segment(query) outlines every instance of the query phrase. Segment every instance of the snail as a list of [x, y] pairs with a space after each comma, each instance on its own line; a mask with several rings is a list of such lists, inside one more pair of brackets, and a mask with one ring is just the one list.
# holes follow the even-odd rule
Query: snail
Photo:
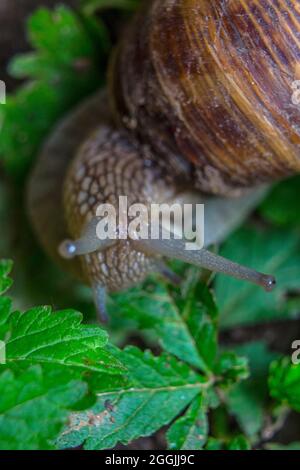
[[[164, 258], [176, 258], [207, 269], [250, 281], [270, 291], [276, 282], [273, 276], [260, 273], [219, 256], [208, 250], [209, 246], [224, 240], [258, 204], [272, 182], [300, 172], [300, 112], [291, 99], [291, 85], [300, 75], [300, 3], [296, 0], [214, 0], [146, 0], [141, 6], [113, 55], [108, 74], [108, 87], [89, 98], [59, 124], [44, 146], [31, 176], [28, 191], [28, 205], [33, 226], [45, 250], [63, 266], [92, 287], [98, 312], [105, 318], [105, 293], [125, 289], [143, 280], [154, 270], [172, 278], [172, 274], [164, 263]], [[99, 239], [96, 230], [98, 205], [107, 203], [117, 206], [119, 197], [125, 195], [129, 204], [180, 203], [196, 201], [205, 205], [205, 246], [198, 250], [186, 251], [182, 239]]]

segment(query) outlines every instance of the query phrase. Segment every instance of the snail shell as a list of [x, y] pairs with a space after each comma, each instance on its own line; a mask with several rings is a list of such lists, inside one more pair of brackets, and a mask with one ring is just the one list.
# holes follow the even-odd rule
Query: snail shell
[[160, 157], [172, 161], [180, 162], [187, 175], [201, 191], [216, 194], [238, 194], [242, 188], [276, 180], [300, 171], [300, 109], [292, 103], [292, 83], [300, 77], [300, 2], [296, 0], [285, 1], [279, 0], [220, 1], [202, 0], [152, 0], [144, 3], [144, 7], [126, 33], [125, 38], [118, 50], [111, 69], [111, 97], [115, 114], [120, 122], [135, 132], [145, 142], [149, 142]]

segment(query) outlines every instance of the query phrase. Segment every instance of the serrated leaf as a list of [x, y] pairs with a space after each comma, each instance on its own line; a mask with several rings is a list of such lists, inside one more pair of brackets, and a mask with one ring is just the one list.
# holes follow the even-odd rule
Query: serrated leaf
[[271, 364], [270, 370], [269, 385], [271, 396], [276, 399], [281, 403], [288, 405], [293, 409], [300, 412], [300, 364], [296, 365], [293, 365], [290, 358], [284, 358]]
[[181, 313], [182, 317], [195, 341], [198, 352], [205, 365], [207, 371], [212, 371], [216, 360], [218, 349], [218, 310], [212, 293], [205, 284], [199, 281], [199, 269], [192, 267], [189, 270], [189, 274], [181, 293], [177, 297], [176, 302]]
[[54, 449], [53, 440], [57, 435], [62, 427], [66, 422], [69, 412], [79, 400], [81, 400], [87, 391], [86, 384], [77, 380], [72, 380], [65, 370], [44, 370], [39, 366], [33, 366], [19, 374], [15, 373], [8, 369], [0, 374], [0, 450], [25, 450]]
[[170, 428], [167, 433], [167, 437], [170, 450], [201, 450], [206, 442], [208, 434], [208, 426], [207, 411], [203, 396], [199, 395], [190, 406], [185, 415], [179, 418]]
[[60, 447], [72, 447], [84, 444], [85, 449], [105, 449], [114, 447], [118, 442], [125, 444], [139, 437], [150, 435], [171, 421], [208, 385], [201, 376], [192, 372], [186, 365], [180, 363], [173, 358], [167, 356], [155, 357], [149, 352], [143, 353], [135, 348], [129, 348], [122, 353], [122, 360], [128, 370], [129, 383], [127, 388], [109, 392], [99, 392], [97, 403], [89, 412], [73, 415], [71, 425], [64, 432], [59, 440]]
[[50, 307], [36, 307], [22, 314], [15, 312], [7, 315], [6, 322], [9, 326], [9, 335], [2, 338], [6, 343], [6, 355], [7, 363], [21, 361], [62, 365], [72, 367], [77, 367], [84, 370], [112, 374], [124, 372], [124, 367], [109, 352], [106, 348], [108, 341], [107, 333], [97, 326], [82, 325], [82, 314], [73, 310], [58, 311], [54, 313]]
[[[195, 339], [184, 319], [181, 315], [177, 305], [165, 286], [161, 283], [157, 283], [146, 289], [137, 288], [115, 295], [110, 306], [111, 315], [115, 315], [118, 311], [120, 316], [125, 316], [137, 322], [138, 328], [153, 330], [159, 342], [164, 350], [176, 356], [187, 363], [202, 370], [206, 370], [207, 366], [199, 353]], [[200, 320], [200, 311], [199, 313], [199, 322]]]
[[232, 235], [225, 244], [221, 255], [266, 273], [274, 275], [277, 279], [277, 285], [272, 293], [267, 293], [260, 287], [224, 276], [217, 276], [216, 285], [217, 302], [221, 312], [221, 326], [226, 329], [235, 326], [254, 324], [271, 320], [295, 316], [299, 313], [299, 309], [291, 310], [286, 302], [286, 295], [288, 291], [297, 291], [300, 286], [300, 268], [299, 235], [290, 231], [269, 229], [262, 232], [256, 229], [244, 228]]
[[252, 342], [244, 345], [235, 349], [238, 354], [242, 356], [246, 356], [249, 361], [250, 369], [250, 377], [246, 380], [234, 386], [228, 393], [226, 399], [226, 403], [229, 411], [237, 420], [242, 430], [249, 438], [254, 439], [257, 434], [261, 431], [264, 423], [264, 418], [268, 395], [268, 387], [267, 380], [269, 367], [272, 361], [276, 358], [277, 354], [269, 351], [264, 343], [260, 342]]
[[7, 97], [7, 104], [0, 109], [1, 138], [0, 143], [0, 153], [5, 162], [6, 169], [15, 177], [22, 176], [26, 171], [42, 142], [56, 121], [82, 98], [100, 86], [104, 78], [98, 65], [107, 49], [104, 26], [99, 24], [97, 28], [99, 42], [94, 41], [90, 30], [96, 31], [95, 24], [89, 25], [69, 9], [62, 6], [52, 11], [42, 8], [32, 15], [28, 24], [29, 35], [32, 46], [36, 48], [35, 52], [15, 58], [9, 68], [16, 77], [33, 79], [17, 91], [15, 95]]

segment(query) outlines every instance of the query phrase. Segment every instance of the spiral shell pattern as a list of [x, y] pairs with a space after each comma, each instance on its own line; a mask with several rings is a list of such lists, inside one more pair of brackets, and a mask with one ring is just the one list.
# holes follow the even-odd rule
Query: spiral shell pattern
[[116, 54], [112, 69], [111, 85], [115, 114], [121, 123], [132, 130], [142, 139], [151, 144], [159, 158], [182, 163], [182, 167], [189, 178], [193, 176], [196, 187], [213, 194], [231, 194], [242, 188], [282, 178], [300, 171], [300, 95], [297, 91], [298, 84], [300, 88], [300, 1], [296, 0], [155, 0], [147, 2], [125, 36], [123, 43]]

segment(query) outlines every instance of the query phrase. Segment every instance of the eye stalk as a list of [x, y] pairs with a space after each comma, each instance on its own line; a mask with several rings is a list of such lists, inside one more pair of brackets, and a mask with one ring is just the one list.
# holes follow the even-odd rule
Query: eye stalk
[[[139, 252], [143, 252], [154, 257], [161, 256], [173, 259], [177, 259], [209, 270], [215, 272], [222, 273], [238, 279], [247, 281], [262, 287], [268, 292], [272, 292], [276, 285], [276, 279], [272, 276], [261, 273], [231, 261], [204, 249], [190, 251], [186, 250], [186, 240], [170, 239], [150, 240], [138, 240], [132, 241], [133, 247]], [[92, 238], [92, 230], [95, 226], [95, 220], [93, 219], [84, 232], [84, 235], [79, 239], [75, 241], [69, 240], [62, 242], [59, 248], [59, 252], [65, 259], [71, 259], [75, 257], [89, 254], [106, 249], [116, 244], [116, 240], [106, 240], [104, 241], [97, 239], [96, 230]], [[100, 282], [96, 280], [92, 284], [94, 300], [98, 315], [102, 323], [107, 323], [108, 319], [108, 315], [106, 309], [106, 287]], [[161, 261], [157, 260], [156, 264], [157, 270], [172, 282], [179, 283], [178, 277]]]
[[276, 286], [277, 282], [275, 277], [271, 276], [263, 275], [262, 284], [266, 291], [268, 292], [272, 292]]
[[272, 276], [261, 273], [217, 255], [205, 249], [194, 250], [192, 251], [186, 250], [185, 240], [171, 239], [165, 239], [161, 240], [141, 240], [135, 243], [140, 245], [140, 249], [144, 249], [150, 252], [162, 255], [172, 259], [177, 259], [196, 266], [209, 270], [213, 272], [225, 274], [229, 276], [255, 284], [263, 288], [268, 292], [270, 292], [276, 287], [276, 279]]
[[72, 259], [77, 256], [85, 255], [104, 250], [115, 244], [116, 240], [112, 240], [108, 239], [102, 240], [98, 238], [97, 233], [97, 225], [99, 221], [99, 218], [93, 217], [90, 222], [86, 225], [82, 235], [79, 239], [75, 240], [64, 240], [59, 246], [58, 251], [61, 256], [66, 259]]
[[77, 243], [72, 240], [66, 240], [62, 242], [58, 248], [58, 251], [61, 257], [65, 259], [73, 259], [76, 255], [77, 257], [78, 252], [76, 244]]

